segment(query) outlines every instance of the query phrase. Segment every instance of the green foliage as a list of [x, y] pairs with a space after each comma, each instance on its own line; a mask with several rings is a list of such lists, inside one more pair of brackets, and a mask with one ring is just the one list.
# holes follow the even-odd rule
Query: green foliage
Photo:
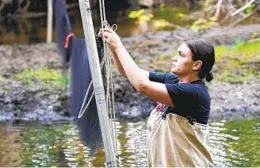
[[151, 14], [146, 14], [144, 9], [140, 9], [142, 10], [135, 11], [131, 11], [128, 16], [130, 19], [134, 19], [136, 20], [141, 24], [145, 22], [150, 21], [154, 16]]
[[254, 34], [253, 32], [251, 36], [253, 40], [254, 39], [258, 38], [258, 36], [259, 36], [257, 32], [254, 32]]
[[145, 10], [143, 9], [136, 11], [130, 11], [130, 14], [129, 12], [128, 17], [132, 19], [136, 19], [142, 16], [143, 15]]
[[224, 57], [224, 55], [228, 52], [228, 48], [224, 46], [220, 45], [221, 46], [216, 46], [215, 49], [216, 59], [215, 57], [216, 61], [216, 62], [220, 61], [218, 60]]
[[245, 42], [239, 39], [237, 40], [236, 41], [234, 47], [233, 45], [234, 50], [238, 50], [244, 46]]
[[[221, 73], [221, 74], [217, 76], [217, 80], [232, 83], [240, 83], [244, 81], [248, 81], [254, 77], [255, 76], [259, 77], [259, 73], [256, 70], [252, 69], [243, 69], [238, 72], [231, 70], [227, 68], [225, 68]], [[239, 68], [239, 66], [234, 66], [231, 68], [236, 69], [234, 68]]]
[[167, 21], [163, 19], [159, 19], [161, 20], [154, 20], [154, 25], [157, 30], [163, 30], [167, 29], [168, 30], [173, 29], [176, 27], [174, 25]]
[[31, 68], [26, 69], [21, 73], [17, 75], [16, 74], [16, 79], [25, 81], [26, 83], [30, 85], [34, 82], [32, 81], [37, 81], [47, 85], [50, 86], [66, 86], [68, 82], [68, 78], [62, 76], [60, 70], [49, 69], [48, 67], [44, 67], [36, 70], [35, 70]]
[[187, 15], [189, 12], [187, 8], [167, 6], [163, 4], [162, 3], [158, 9], [154, 11], [154, 20], [156, 25], [156, 29], [161, 30], [171, 30], [176, 29], [177, 26], [181, 26], [184, 27], [191, 24], [191, 21], [187, 19]]
[[217, 80], [222, 81], [233, 83], [239, 83], [244, 81], [248, 81], [254, 77], [260, 78], [260, 73], [258, 67], [253, 64], [255, 61], [260, 59], [260, 52], [258, 49], [260, 46], [260, 40], [259, 40], [252, 42], [246, 42], [239, 40], [235, 43], [236, 44], [230, 47], [220, 46], [219, 46], [215, 48], [216, 56], [216, 60], [217, 64], [222, 64], [223, 68], [219, 69], [218, 68]]
[[203, 8], [209, 7], [210, 6], [215, 5], [215, 0], [208, 0], [206, 1], [202, 1], [202, 4], [201, 4]]
[[4, 78], [4, 77], [0, 75], [0, 81], [5, 79]]
[[207, 29], [217, 24], [217, 22], [216, 24], [217, 18], [213, 17], [210, 17], [212, 18], [206, 19], [201, 18], [197, 20], [192, 23], [191, 28], [192, 30], [197, 32], [203, 30]]
[[185, 19], [187, 15], [188, 11], [188, 9], [179, 7], [178, 8], [176, 7], [165, 6], [164, 4], [161, 4], [159, 9], [155, 10], [154, 14], [154, 18], [155, 20], [159, 20], [161, 19], [166, 20], [166, 21], [174, 24], [183, 25], [186, 23], [187, 25], [187, 22], [185, 22]]
[[176, 28], [176, 25], [181, 26], [190, 25], [190, 21], [187, 19], [186, 18], [188, 12], [189, 12], [187, 8], [175, 7], [165, 6], [165, 4], [161, 3], [159, 8], [157, 8], [152, 11], [147, 10], [143, 9], [135, 11], [130, 11], [128, 15], [128, 18], [133, 19], [139, 24], [141, 24], [145, 22], [151, 21], [153, 22], [156, 29], [159, 30], [172, 30]]
[[[228, 139], [224, 142], [227, 143], [225, 151], [227, 156], [226, 157], [232, 161], [234, 161], [234, 157], [235, 157], [236, 162], [232, 162], [232, 167], [256, 167], [260, 166], [260, 138], [259, 140], [260, 134], [260, 118], [255, 118], [257, 119], [245, 120], [239, 120], [227, 121], [224, 126], [226, 128], [220, 133], [237, 137], [237, 139], [236, 140], [227, 138]], [[234, 153], [234, 152], [238, 155], [234, 156]]]
[[246, 14], [250, 14], [255, 8], [256, 6], [253, 2], [249, 7], [244, 10], [245, 15]]

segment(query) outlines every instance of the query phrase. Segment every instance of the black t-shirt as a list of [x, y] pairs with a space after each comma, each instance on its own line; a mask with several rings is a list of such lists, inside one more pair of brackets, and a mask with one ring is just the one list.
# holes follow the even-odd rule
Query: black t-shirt
[[203, 124], [207, 124], [209, 116], [210, 108], [210, 101], [211, 99], [204, 82], [200, 80], [188, 83], [178, 83], [179, 81], [176, 75], [175, 75], [171, 73], [162, 73], [150, 72], [149, 75], [149, 79], [156, 82], [163, 83], [165, 84], [168, 92], [175, 106], [174, 109], [174, 113], [186, 117], [191, 117], [196, 120], [196, 122], [202, 123]]

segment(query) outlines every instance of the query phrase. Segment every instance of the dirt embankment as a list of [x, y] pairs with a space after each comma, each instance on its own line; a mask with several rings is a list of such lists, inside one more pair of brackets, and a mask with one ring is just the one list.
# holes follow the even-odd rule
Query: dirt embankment
[[[60, 57], [57, 51], [55, 44], [36, 44], [34, 45], [26, 45], [0, 46], [0, 60], [1, 64], [0, 69], [0, 120], [10, 120], [14, 119], [31, 120], [42, 120], [46, 121], [55, 120], [63, 120], [67, 119], [68, 111], [68, 107], [66, 104], [68, 97], [68, 91], [60, 88], [50, 88], [45, 86], [38, 82], [34, 82], [29, 88], [23, 81], [18, 81], [13, 77], [28, 67], [37, 68], [47, 66], [50, 68], [60, 68]], [[260, 34], [260, 25], [248, 25], [234, 28], [217, 28], [204, 32], [198, 33], [183, 29], [174, 31], [166, 31], [153, 33], [149, 33], [133, 37], [121, 39], [131, 55], [142, 68], [153, 71], [165, 71], [170, 68], [170, 62], [167, 66], [164, 59], [158, 57], [172, 53], [184, 39], [193, 37], [209, 39], [213, 44], [232, 44], [238, 40], [250, 40], [253, 33]], [[211, 115], [224, 118], [230, 117], [252, 115], [259, 115], [260, 109], [260, 80], [256, 80], [237, 84], [233, 84], [214, 81], [207, 84], [212, 98], [212, 108]], [[127, 81], [119, 76], [117, 72], [114, 73], [116, 110], [120, 116], [134, 117], [139, 116], [147, 116], [152, 108], [154, 107], [154, 103], [143, 96], [138, 95]], [[219, 73], [216, 67], [214, 70], [215, 74]]]

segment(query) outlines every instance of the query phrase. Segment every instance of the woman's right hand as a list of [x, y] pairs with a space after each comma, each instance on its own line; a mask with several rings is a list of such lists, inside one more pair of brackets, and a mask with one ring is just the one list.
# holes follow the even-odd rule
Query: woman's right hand
[[123, 47], [123, 45], [120, 39], [120, 38], [116, 32], [111, 29], [112, 28], [106, 27], [108, 28], [100, 29], [99, 36], [103, 38], [108, 45], [110, 49], [111, 50], [113, 51], [111, 52], [115, 52], [118, 48]]

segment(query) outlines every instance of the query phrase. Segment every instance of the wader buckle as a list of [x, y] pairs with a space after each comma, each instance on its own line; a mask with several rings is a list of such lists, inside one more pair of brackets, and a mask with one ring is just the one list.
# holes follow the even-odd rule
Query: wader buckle
[[187, 118], [188, 122], [192, 125], [194, 125], [194, 122], [196, 122], [196, 119], [195, 119], [190, 116], [185, 117]]

